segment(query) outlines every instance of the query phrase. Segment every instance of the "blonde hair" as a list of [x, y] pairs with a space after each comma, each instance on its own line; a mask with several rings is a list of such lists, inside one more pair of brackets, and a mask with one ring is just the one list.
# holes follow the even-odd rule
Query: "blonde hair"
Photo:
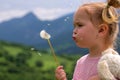
[[93, 24], [97, 26], [104, 23], [108, 25], [109, 27], [109, 34], [107, 38], [106, 39], [106, 43], [107, 45], [108, 43], [109, 47], [114, 47], [114, 46], [116, 43], [117, 37], [119, 30], [118, 26], [118, 22], [119, 18], [118, 20], [119, 17], [117, 12], [115, 8], [120, 8], [120, 0], [108, 0], [106, 5], [106, 3], [95, 3], [85, 4], [81, 6], [84, 7], [85, 7], [85, 11], [86, 11], [89, 17], [89, 18]]

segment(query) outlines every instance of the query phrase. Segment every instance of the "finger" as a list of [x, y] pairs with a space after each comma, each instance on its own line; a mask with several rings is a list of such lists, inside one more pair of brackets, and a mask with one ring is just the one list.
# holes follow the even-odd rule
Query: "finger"
[[55, 75], [58, 80], [66, 80], [66, 74], [63, 68], [63, 66], [59, 66], [56, 68]]
[[58, 66], [57, 69], [63, 69], [63, 66]]
[[66, 74], [64, 70], [62, 70], [59, 75], [60, 75], [61, 80], [64, 80], [66, 78]]
[[62, 68], [63, 70], [63, 66], [58, 66], [55, 71], [55, 73], [58, 73]]
[[64, 74], [60, 76], [60, 80], [66, 80], [66, 74], [64, 72]]
[[56, 72], [56, 76], [60, 76], [65, 75], [65, 71], [63, 70], [59, 70]]

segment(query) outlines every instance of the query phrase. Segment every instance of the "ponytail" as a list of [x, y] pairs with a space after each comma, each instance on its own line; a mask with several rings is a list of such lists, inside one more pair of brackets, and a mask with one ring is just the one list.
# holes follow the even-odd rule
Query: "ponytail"
[[102, 15], [103, 20], [107, 23], [110, 24], [115, 22], [116, 24], [118, 21], [119, 15], [115, 9], [116, 8], [120, 8], [120, 0], [108, 0], [108, 2], [106, 6], [103, 10]]

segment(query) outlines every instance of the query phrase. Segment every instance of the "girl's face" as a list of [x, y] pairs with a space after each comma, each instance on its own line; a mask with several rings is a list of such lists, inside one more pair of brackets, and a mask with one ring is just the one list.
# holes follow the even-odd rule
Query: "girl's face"
[[97, 40], [98, 30], [93, 24], [90, 20], [90, 19], [87, 13], [86, 12], [84, 7], [81, 7], [75, 14], [74, 19], [74, 23], [73, 38], [74, 40], [78, 46], [84, 48], [88, 48], [95, 47], [97, 44]]

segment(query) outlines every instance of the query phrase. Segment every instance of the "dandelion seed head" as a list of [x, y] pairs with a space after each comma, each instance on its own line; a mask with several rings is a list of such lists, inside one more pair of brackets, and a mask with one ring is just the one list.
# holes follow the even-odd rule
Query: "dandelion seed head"
[[68, 19], [69, 19], [69, 17], [65, 18]]
[[67, 19], [64, 19], [64, 21], [67, 21]]
[[47, 24], [49, 26], [52, 24]]
[[51, 35], [50, 37], [50, 33], [49, 35], [45, 30], [41, 30], [43, 31], [40, 31], [40, 37], [44, 39], [50, 39]]
[[39, 56], [43, 56], [42, 55], [39, 51], [38, 54]]
[[36, 50], [34, 49], [36, 48], [31, 48], [32, 51]]

